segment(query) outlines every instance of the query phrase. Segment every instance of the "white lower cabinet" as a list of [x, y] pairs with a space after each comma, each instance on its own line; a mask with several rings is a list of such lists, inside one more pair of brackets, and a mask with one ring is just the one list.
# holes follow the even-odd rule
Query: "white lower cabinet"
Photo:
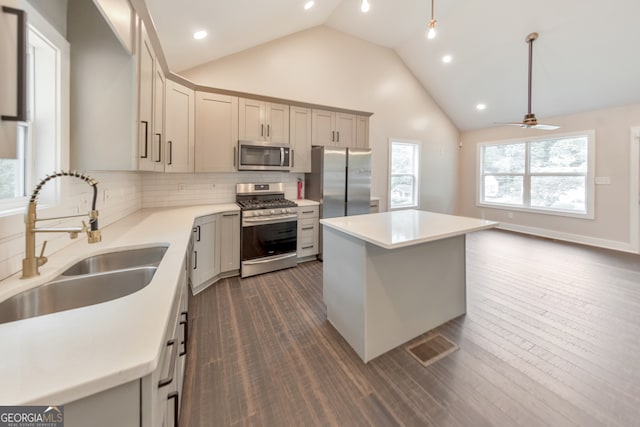
[[177, 425], [181, 400], [183, 379], [188, 343], [188, 302], [186, 269], [183, 267], [173, 304], [163, 346], [156, 369], [146, 376], [64, 405], [65, 427], [115, 427], [167, 427]]
[[319, 207], [317, 206], [298, 207], [297, 249], [298, 262], [314, 259], [318, 253], [319, 249]]
[[220, 229], [220, 258], [221, 274], [228, 275], [239, 272], [240, 266], [240, 211], [236, 212], [226, 212], [221, 214]]
[[193, 247], [190, 278], [191, 288], [194, 295], [200, 292], [221, 278], [238, 275], [240, 267], [240, 211], [229, 211], [196, 218], [193, 230]]
[[214, 214], [196, 218], [193, 230], [193, 251], [191, 263], [191, 283], [193, 294], [197, 293], [212, 283], [220, 271], [219, 258], [220, 260], [220, 249], [218, 236], [219, 218], [217, 214]]

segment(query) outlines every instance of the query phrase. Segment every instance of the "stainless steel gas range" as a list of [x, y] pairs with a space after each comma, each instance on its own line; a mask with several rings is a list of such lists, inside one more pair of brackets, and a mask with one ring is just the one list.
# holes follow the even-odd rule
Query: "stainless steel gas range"
[[284, 198], [284, 183], [242, 183], [236, 185], [236, 202], [240, 206], [242, 216], [241, 239], [241, 277], [246, 277], [277, 270], [297, 266], [297, 204]]

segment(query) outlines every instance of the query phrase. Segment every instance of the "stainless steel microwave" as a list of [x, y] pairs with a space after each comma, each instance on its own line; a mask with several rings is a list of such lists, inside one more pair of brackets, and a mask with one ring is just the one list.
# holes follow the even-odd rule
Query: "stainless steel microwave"
[[238, 147], [238, 170], [277, 171], [289, 171], [291, 167], [292, 149], [288, 144], [279, 144], [263, 141], [255, 141], [239, 140]]

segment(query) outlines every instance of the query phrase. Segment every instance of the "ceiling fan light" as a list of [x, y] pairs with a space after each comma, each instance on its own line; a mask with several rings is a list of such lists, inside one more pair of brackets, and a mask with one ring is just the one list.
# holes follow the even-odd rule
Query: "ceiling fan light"
[[427, 38], [430, 39], [434, 39], [436, 35], [436, 21], [437, 20], [433, 19], [429, 21], [428, 27], [429, 29], [427, 34]]

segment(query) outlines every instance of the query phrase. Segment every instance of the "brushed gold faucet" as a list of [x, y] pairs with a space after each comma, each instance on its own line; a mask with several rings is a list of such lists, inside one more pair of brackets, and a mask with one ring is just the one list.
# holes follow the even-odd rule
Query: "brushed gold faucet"
[[[98, 227], [98, 211], [96, 210], [97, 190], [97, 181], [87, 176], [83, 173], [76, 171], [67, 172], [61, 171], [46, 176], [36, 187], [30, 197], [25, 218], [25, 257], [22, 262], [22, 278], [27, 278], [39, 275], [39, 267], [45, 264], [49, 260], [44, 255], [47, 241], [44, 242], [39, 256], [36, 256], [35, 245], [35, 237], [37, 232], [66, 232], [70, 234], [70, 238], [74, 239], [78, 237], [78, 233], [82, 232], [86, 232], [88, 236], [88, 243], [96, 243], [101, 241], [101, 232]], [[87, 216], [83, 214], [48, 218], [37, 218], [36, 209], [39, 193], [43, 186], [50, 180], [62, 176], [66, 176], [75, 177], [81, 179], [93, 188], [93, 193], [92, 208], [89, 214], [89, 226], [82, 220], [82, 227], [36, 227], [36, 222], [41, 221], [62, 219]]]

